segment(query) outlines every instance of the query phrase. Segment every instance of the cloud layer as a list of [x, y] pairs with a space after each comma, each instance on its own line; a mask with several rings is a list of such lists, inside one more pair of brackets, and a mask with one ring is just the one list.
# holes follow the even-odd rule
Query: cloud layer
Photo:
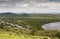
[[0, 0], [0, 12], [27, 12], [36, 13], [40, 13], [43, 12], [41, 13], [52, 12], [60, 12], [60, 0]]

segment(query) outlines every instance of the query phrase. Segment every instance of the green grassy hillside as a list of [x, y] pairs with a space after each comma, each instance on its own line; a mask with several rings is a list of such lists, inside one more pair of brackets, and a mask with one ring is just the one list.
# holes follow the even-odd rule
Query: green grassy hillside
[[44, 30], [41, 26], [48, 23], [55, 22], [60, 22], [60, 16], [58, 15], [44, 14], [17, 14], [7, 13], [9, 14], [5, 13], [7, 14], [4, 13], [2, 14], [0, 14], [0, 39], [56, 39], [60, 38], [60, 30], [56, 31], [58, 30]]

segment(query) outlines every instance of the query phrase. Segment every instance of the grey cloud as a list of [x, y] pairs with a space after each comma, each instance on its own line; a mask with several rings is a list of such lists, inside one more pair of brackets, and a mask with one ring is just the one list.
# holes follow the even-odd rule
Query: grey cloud
[[48, 0], [51, 2], [60, 2], [60, 0]]
[[11, 4], [18, 3], [29, 3], [30, 1], [38, 3], [37, 2], [39, 3], [40, 2], [48, 2], [46, 1], [55, 2], [60, 2], [60, 0], [0, 0], [0, 4], [9, 3], [13, 3]]
[[0, 2], [25, 2], [29, 0], [27, 0], [0, 0]]
[[9, 3], [17, 3], [23, 1], [21, 0], [0, 0], [0, 4]]
[[[16, 7], [16, 4], [23, 5], [25, 3], [30, 3], [30, 1], [33, 2], [37, 3], [41, 2], [45, 2], [49, 1], [52, 2], [56, 2], [60, 1], [60, 0], [0, 0], [0, 8], [3, 7], [9, 8]], [[34, 6], [34, 4], [30, 4], [32, 5], [28, 5], [30, 6]], [[20, 7], [20, 6], [19, 5], [19, 7]], [[21, 5], [21, 7], [22, 7], [22, 6]]]
[[47, 2], [49, 0], [33, 0], [31, 1], [38, 2]]

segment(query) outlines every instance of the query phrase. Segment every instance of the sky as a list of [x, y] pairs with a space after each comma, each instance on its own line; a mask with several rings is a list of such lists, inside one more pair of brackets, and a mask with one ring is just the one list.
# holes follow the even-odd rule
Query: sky
[[60, 0], [0, 0], [0, 13], [4, 12], [8, 12], [21, 13], [60, 13]]

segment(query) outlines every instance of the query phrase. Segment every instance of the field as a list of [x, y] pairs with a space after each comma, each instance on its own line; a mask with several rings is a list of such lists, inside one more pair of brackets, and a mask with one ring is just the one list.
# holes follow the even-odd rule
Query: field
[[0, 14], [0, 39], [60, 39], [60, 30], [44, 30], [41, 26], [48, 23], [56, 22], [60, 22], [60, 15], [56, 14], [58, 15], [45, 14], [19, 14], [21, 15], [17, 14], [7, 13], [2, 13], [4, 14]]
[[56, 37], [50, 37], [52, 38], [45, 36], [34, 36], [22, 35], [18, 36], [6, 34], [0, 34], [0, 39], [60, 39]]

